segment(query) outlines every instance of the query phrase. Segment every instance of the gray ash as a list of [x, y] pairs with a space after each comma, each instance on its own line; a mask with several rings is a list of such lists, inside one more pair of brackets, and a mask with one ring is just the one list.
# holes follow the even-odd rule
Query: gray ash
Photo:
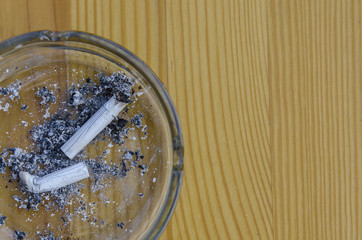
[[142, 121], [143, 117], [144, 117], [142, 113], [138, 114], [137, 114], [130, 120], [131, 124], [137, 128], [141, 129], [143, 134], [144, 134], [144, 137], [141, 137], [141, 139], [146, 139], [147, 135], [148, 135], [147, 126], [142, 123]]
[[38, 233], [38, 234], [40, 238], [40, 240], [56, 240], [61, 238], [56, 238], [51, 230], [49, 230], [49, 232], [44, 234]]
[[19, 92], [22, 86], [21, 82], [18, 81], [11, 84], [4, 88], [2, 87], [0, 87], [0, 95], [7, 96], [13, 101], [20, 98]]
[[134, 82], [127, 76], [121, 73], [117, 73], [110, 76], [106, 76], [102, 75], [100, 78], [100, 91], [104, 92], [107, 95], [111, 96], [115, 95], [118, 100], [123, 102], [128, 103], [132, 102], [131, 97], [133, 93], [134, 90], [132, 89]]
[[8, 218], [4, 215], [1, 215], [0, 218], [0, 226], [1, 226], [5, 224], [5, 220]]
[[1, 156], [0, 159], [0, 173], [5, 174], [6, 169], [7, 165], [3, 158]]
[[53, 115], [49, 121], [43, 124], [40, 124], [36, 126], [30, 131], [31, 137], [37, 144], [37, 151], [41, 152], [45, 152], [54, 155], [48, 157], [60, 157], [64, 158], [65, 157], [59, 149], [61, 145], [63, 145], [75, 132], [77, 127], [77, 121], [70, 119], [70, 114], [68, 113], [61, 114], [63, 115], [57, 114]]
[[[0, 96], [7, 96], [10, 100], [11, 101], [16, 101], [21, 98], [20, 97], [19, 92], [22, 86], [22, 84], [18, 81], [11, 84], [6, 87], [0, 87]], [[11, 106], [9, 103], [10, 102], [3, 102], [3, 100], [4, 99], [0, 98], [0, 110], [5, 112], [9, 112], [8, 111]]]
[[21, 109], [22, 111], [26, 111], [26, 110], [28, 107], [28, 105], [22, 105]]
[[26, 233], [22, 231], [19, 231], [15, 230], [15, 239], [18, 240], [24, 239], [26, 235]]
[[131, 160], [133, 158], [134, 152], [132, 151], [126, 151], [126, 152], [122, 158], [122, 159], [130, 161], [128, 160]]
[[117, 226], [118, 227], [121, 229], [125, 228], [124, 227], [124, 223], [120, 222], [122, 223], [118, 223]]
[[[38, 210], [38, 206], [41, 202], [42, 196], [44, 195], [29, 192], [29, 194], [23, 200], [21, 197], [14, 195], [13, 198], [18, 204], [19, 209], [20, 208], [23, 208], [27, 210], [34, 209], [34, 210]], [[25, 194], [25, 192], [23, 189], [23, 194]]]
[[0, 94], [4, 96], [8, 95], [10, 91], [8, 90], [10, 89], [6, 88], [0, 87]]
[[142, 119], [143, 119], [143, 115], [141, 112], [140, 114], [136, 114], [131, 120], [131, 122], [135, 127], [139, 128], [143, 128]]
[[39, 89], [36, 93], [36, 95], [42, 98], [42, 101], [39, 103], [44, 106], [48, 106], [52, 103], [55, 103], [56, 101], [55, 96], [53, 90], [48, 90], [48, 89], [45, 85], [43, 88]]
[[80, 189], [84, 187], [84, 185], [77, 183], [75, 183], [62, 188], [60, 188], [51, 192], [50, 191], [50, 196], [54, 199], [53, 206], [55, 205], [56, 206], [60, 208], [64, 208], [65, 206], [69, 204], [69, 201], [72, 197], [81, 195], [80, 194]]
[[108, 131], [108, 134], [112, 139], [115, 143], [120, 144], [124, 143], [124, 137], [128, 135], [127, 134], [129, 130], [129, 128], [125, 128], [128, 122], [127, 120], [120, 118], [117, 119], [109, 125], [105, 131]]

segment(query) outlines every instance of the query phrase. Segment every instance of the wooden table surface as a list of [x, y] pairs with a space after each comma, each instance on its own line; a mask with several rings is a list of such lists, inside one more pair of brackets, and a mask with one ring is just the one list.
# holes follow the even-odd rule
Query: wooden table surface
[[362, 239], [362, 146], [361, 49], [361, 0], [351, 0], [178, 0], [112, 1], [0, 0], [0, 41], [22, 33], [38, 30], [77, 30], [90, 32], [112, 40], [122, 45], [143, 59], [159, 77], [169, 92], [180, 117], [185, 145], [184, 179], [180, 197], [174, 215], [160, 239]]

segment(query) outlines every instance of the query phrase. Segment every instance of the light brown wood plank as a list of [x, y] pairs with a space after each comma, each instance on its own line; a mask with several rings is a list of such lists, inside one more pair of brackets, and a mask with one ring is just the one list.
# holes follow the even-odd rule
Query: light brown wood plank
[[271, 146], [272, 166], [274, 239], [361, 239], [361, 234], [361, 158], [361, 101], [360, 46], [361, 42], [360, 13], [360, 2], [356, 1], [271, 1], [269, 5], [269, 63], [271, 130]]
[[[257, 237], [270, 238], [272, 234], [270, 153], [269, 149], [268, 86], [266, 71], [267, 61], [266, 6], [259, 1], [251, 3], [204, 1], [167, 1], [167, 35], [169, 79], [174, 79], [167, 86], [176, 104], [183, 126], [185, 142], [185, 178], [179, 206], [171, 223], [174, 229], [181, 223], [186, 226], [185, 234], [191, 238], [223, 238], [234, 239], [239, 237], [248, 238]], [[168, 236], [181, 238], [180, 232], [175, 230], [173, 235]]]

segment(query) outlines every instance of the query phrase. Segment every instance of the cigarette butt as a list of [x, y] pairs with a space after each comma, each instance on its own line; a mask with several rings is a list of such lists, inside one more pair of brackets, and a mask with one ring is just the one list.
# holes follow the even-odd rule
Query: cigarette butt
[[78, 130], [75, 133], [60, 149], [71, 159], [73, 158], [101, 132], [113, 119], [117, 117], [120, 112], [128, 103], [118, 101], [114, 96], [109, 100]]
[[26, 184], [28, 191], [36, 193], [41, 193], [55, 190], [61, 188], [79, 181], [89, 177], [88, 167], [82, 162], [60, 170], [54, 172], [49, 174], [42, 177], [34, 176], [27, 172], [21, 171], [19, 174], [21, 181]]

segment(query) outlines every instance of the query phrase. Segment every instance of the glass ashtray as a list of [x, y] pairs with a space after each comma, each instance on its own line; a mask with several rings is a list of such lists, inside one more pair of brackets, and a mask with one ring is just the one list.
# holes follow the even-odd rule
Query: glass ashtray
[[[176, 204], [180, 190], [183, 171], [183, 146], [181, 130], [176, 111], [163, 85], [145, 63], [121, 46], [103, 38], [83, 32], [61, 32], [41, 31], [20, 35], [0, 43], [0, 226], [0, 239], [109, 239], [155, 239], [160, 236], [171, 216]], [[99, 107], [94, 99], [102, 93], [113, 90], [102, 86], [104, 80], [114, 79], [119, 80], [122, 76], [132, 79], [132, 100], [111, 124], [86, 146], [72, 161], [60, 155], [61, 144], [79, 128], [79, 119], [87, 117], [86, 113], [92, 113]], [[19, 177], [19, 172], [25, 170], [44, 175], [49, 166], [58, 169], [68, 166], [71, 161], [84, 163], [88, 166], [90, 177], [64, 188], [42, 193], [29, 193]]]

